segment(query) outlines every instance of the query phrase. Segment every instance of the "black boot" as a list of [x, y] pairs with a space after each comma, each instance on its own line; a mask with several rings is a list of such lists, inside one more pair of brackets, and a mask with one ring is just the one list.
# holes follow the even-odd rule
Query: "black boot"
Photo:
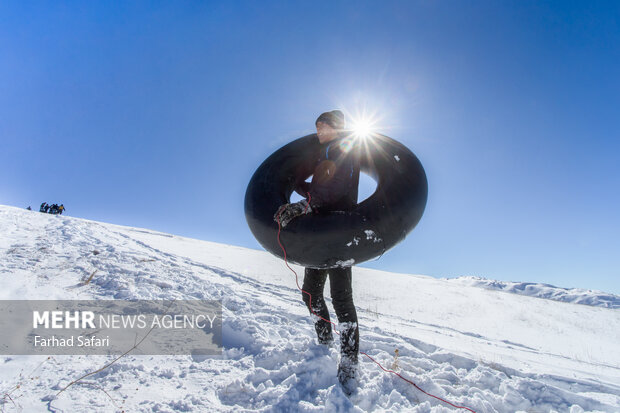
[[330, 269], [330, 278], [332, 302], [338, 318], [339, 323], [338, 328], [340, 332], [341, 358], [338, 370], [338, 379], [342, 386], [344, 392], [348, 395], [354, 392], [357, 387], [357, 375], [359, 344], [359, 330], [356, 311], [353, 301], [352, 292], [352, 274], [351, 267], [338, 268]]
[[[331, 324], [322, 322], [324, 320], [319, 320], [315, 325], [315, 327], [317, 332], [317, 336], [319, 344], [326, 345], [333, 345], [334, 341], [333, 335], [331, 329]], [[324, 323], [328, 325], [328, 327], [324, 327]]]
[[357, 360], [351, 359], [350, 357], [343, 355], [338, 366], [338, 370], [337, 375], [343, 391], [345, 394], [350, 395], [356, 391], [358, 387], [358, 364]]

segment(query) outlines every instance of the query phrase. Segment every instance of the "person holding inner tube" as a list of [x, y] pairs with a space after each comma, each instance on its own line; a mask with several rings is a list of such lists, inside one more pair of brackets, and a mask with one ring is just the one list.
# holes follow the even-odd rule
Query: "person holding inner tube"
[[[319, 156], [316, 162], [311, 182], [304, 182], [305, 177], [297, 177], [296, 192], [307, 198], [295, 203], [289, 203], [281, 206], [273, 217], [283, 228], [292, 220], [304, 214], [351, 210], [357, 203], [360, 166], [359, 146], [351, 135], [345, 131], [345, 122], [344, 115], [339, 109], [319, 115], [315, 123], [320, 146]], [[338, 378], [345, 392], [349, 394], [355, 389], [357, 372], [359, 347], [359, 331], [356, 312], [352, 295], [352, 270], [350, 265], [327, 269], [305, 268], [302, 298], [309, 310], [323, 318], [316, 318], [315, 327], [319, 343], [329, 345], [333, 344], [333, 338], [331, 326], [329, 312], [324, 299], [323, 292], [327, 276], [330, 275], [330, 286], [332, 301], [339, 323], [341, 342], [341, 356], [338, 368]]]

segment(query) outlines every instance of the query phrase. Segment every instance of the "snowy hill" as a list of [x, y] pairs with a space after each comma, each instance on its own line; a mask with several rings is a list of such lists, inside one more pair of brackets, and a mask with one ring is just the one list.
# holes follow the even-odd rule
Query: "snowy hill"
[[615, 295], [593, 290], [560, 288], [552, 285], [540, 283], [510, 282], [485, 279], [486, 278], [471, 276], [463, 276], [446, 280], [463, 285], [472, 286], [503, 291], [511, 293], [571, 303], [602, 307], [616, 309], [620, 308], [620, 297]]
[[[223, 299], [223, 321], [224, 356], [208, 357], [174, 356], [125, 356], [110, 367], [78, 383], [56, 397], [56, 393], [69, 382], [108, 363], [110, 356], [0, 356], [0, 387], [3, 411], [107, 411], [342, 412], [449, 412], [455, 409], [427, 396], [394, 375], [385, 372], [361, 354], [360, 391], [347, 399], [336, 382], [338, 348], [327, 349], [315, 343], [314, 330], [295, 284], [295, 278], [282, 261], [265, 252], [145, 230], [0, 206], [0, 299]], [[442, 280], [420, 275], [398, 274], [353, 267], [354, 293], [360, 324], [360, 348], [390, 369], [397, 348], [399, 372], [428, 392], [480, 412], [620, 412], [620, 313], [617, 296], [603, 299], [595, 292], [564, 290], [564, 297], [581, 296], [580, 300], [558, 298], [557, 294], [543, 294], [544, 288], [530, 288], [536, 297], [506, 292], [519, 290], [519, 286], [474, 279]], [[304, 269], [293, 266], [301, 278]]]

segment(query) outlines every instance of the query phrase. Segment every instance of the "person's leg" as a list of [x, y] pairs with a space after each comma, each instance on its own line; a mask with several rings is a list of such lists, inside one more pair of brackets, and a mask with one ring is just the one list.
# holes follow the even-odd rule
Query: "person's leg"
[[338, 267], [329, 270], [330, 276], [330, 286], [332, 301], [340, 325], [341, 337], [341, 354], [353, 363], [357, 363], [359, 350], [359, 331], [356, 310], [353, 302], [352, 289], [352, 272], [351, 267]]
[[[323, 269], [305, 268], [305, 274], [302, 288], [305, 292], [302, 292], [303, 300], [312, 315], [312, 311], [326, 320], [330, 320], [329, 312], [324, 299], [323, 292], [327, 276], [327, 271]], [[326, 344], [333, 340], [331, 323], [315, 316], [315, 328], [319, 343]]]

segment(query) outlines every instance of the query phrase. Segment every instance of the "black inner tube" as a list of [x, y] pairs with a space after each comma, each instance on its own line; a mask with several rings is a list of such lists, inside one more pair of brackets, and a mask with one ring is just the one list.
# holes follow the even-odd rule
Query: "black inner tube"
[[[378, 257], [404, 239], [421, 219], [427, 202], [428, 186], [425, 172], [419, 160], [409, 149], [399, 142], [384, 135], [376, 134], [361, 141], [360, 170], [373, 178], [378, 184], [373, 194], [349, 211], [336, 211], [303, 215], [291, 221], [280, 233], [280, 240], [286, 250], [288, 261], [307, 267], [318, 268], [328, 268], [353, 265]], [[266, 159], [254, 173], [247, 187], [244, 206], [246, 219], [251, 231], [258, 241], [266, 250], [281, 258], [285, 257], [277, 241], [278, 224], [272, 218], [279, 206], [288, 203], [298, 181], [306, 179], [313, 173], [320, 143], [315, 133], [297, 139], [283, 146]]]

